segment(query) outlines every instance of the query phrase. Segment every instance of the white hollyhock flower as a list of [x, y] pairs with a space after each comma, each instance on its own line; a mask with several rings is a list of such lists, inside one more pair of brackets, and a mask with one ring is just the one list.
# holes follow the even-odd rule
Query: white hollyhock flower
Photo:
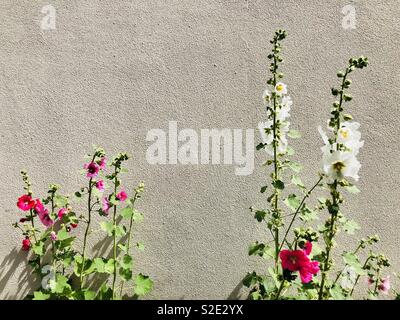
[[262, 98], [265, 105], [266, 105], [270, 103], [271, 95], [270, 91], [267, 89], [266, 88], [262, 95]]
[[347, 121], [342, 123], [340, 128], [338, 131], [338, 135], [337, 142], [346, 146], [350, 151], [352, 154], [357, 155], [360, 149], [364, 144], [364, 141], [361, 141], [361, 134], [358, 130], [360, 126], [361, 125], [357, 122], [351, 122]]
[[282, 122], [286, 120], [290, 115], [291, 105], [292, 107], [293, 102], [290, 96], [286, 96], [282, 98], [281, 107], [278, 112], [277, 115], [277, 119]]
[[360, 162], [356, 158], [352, 153], [340, 151], [335, 151], [329, 154], [328, 155], [324, 154], [323, 161], [323, 167], [324, 171], [327, 175], [333, 179], [342, 179], [345, 177], [350, 177], [358, 181], [359, 178], [358, 173], [361, 166]]
[[287, 88], [286, 84], [285, 84], [281, 82], [280, 82], [276, 84], [275, 89], [275, 93], [277, 93], [279, 95], [283, 95], [287, 94]]
[[[269, 120], [265, 122], [260, 122], [258, 125], [259, 130], [261, 137], [263, 143], [268, 145], [272, 143], [273, 139], [273, 131], [272, 127], [273, 125], [273, 121], [271, 120]], [[268, 132], [268, 133], [266, 132], [267, 130]]]
[[329, 142], [328, 136], [327, 135], [323, 130], [321, 126], [318, 126], [318, 130], [323, 140], [324, 144], [324, 145], [321, 149], [324, 158], [330, 155], [332, 149], [336, 149], [336, 144], [332, 145]]
[[353, 267], [349, 266], [346, 266], [343, 271], [341, 277], [341, 285], [344, 289], [351, 290], [353, 287], [355, 283], [357, 278], [357, 274]]

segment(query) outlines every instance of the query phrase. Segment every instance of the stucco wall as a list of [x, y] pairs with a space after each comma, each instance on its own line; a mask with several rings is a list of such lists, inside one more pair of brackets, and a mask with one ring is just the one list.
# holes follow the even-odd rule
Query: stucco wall
[[[393, 271], [400, 269], [399, 242], [399, 211], [400, 179], [398, 138], [400, 134], [399, 95], [400, 2], [396, 0], [320, 1], [273, 0], [209, 1], [98, 1], [61, 1], [1, 0], [0, 5], [0, 264], [0, 298], [22, 298], [26, 293], [25, 253], [20, 251], [20, 237], [10, 225], [19, 217], [15, 202], [22, 191], [19, 170], [26, 167], [34, 183], [34, 190], [42, 196], [49, 182], [62, 183], [64, 192], [72, 192], [85, 180], [78, 175], [84, 156], [94, 143], [103, 145], [108, 152], [127, 151], [135, 158], [129, 162], [129, 184], [144, 180], [148, 189], [139, 206], [147, 218], [137, 227], [136, 239], [145, 242], [146, 251], [136, 254], [136, 269], [152, 275], [156, 286], [149, 298], [199, 299], [235, 297], [240, 288], [239, 284], [246, 272], [261, 267], [259, 260], [247, 257], [248, 243], [267, 236], [247, 210], [251, 205], [262, 206], [265, 201], [259, 190], [266, 177], [265, 169], [260, 166], [266, 154], [257, 153], [254, 174], [236, 177], [233, 165], [150, 165], [146, 160], [146, 134], [152, 127], [167, 130], [170, 119], [178, 122], [178, 128], [243, 128], [255, 128], [264, 115], [260, 97], [267, 77], [269, 42], [275, 28], [285, 28], [290, 35], [284, 43], [286, 81], [294, 101], [291, 124], [302, 132], [304, 138], [293, 142], [297, 158], [304, 166], [303, 179], [308, 186], [314, 182], [319, 165], [321, 140], [316, 128], [328, 118], [331, 101], [330, 87], [337, 83], [336, 71], [345, 65], [349, 57], [362, 54], [369, 57], [370, 67], [353, 75], [351, 112], [360, 123], [365, 145], [360, 155], [363, 166], [359, 186], [363, 193], [350, 197], [344, 211], [359, 221], [364, 235], [378, 232], [382, 239], [380, 246], [393, 261]], [[50, 3], [57, 9], [56, 30], [40, 30], [41, 7]], [[342, 26], [342, 7], [349, 4], [356, 8], [356, 29], [346, 31]], [[99, 235], [91, 238], [92, 245], [103, 238]]]

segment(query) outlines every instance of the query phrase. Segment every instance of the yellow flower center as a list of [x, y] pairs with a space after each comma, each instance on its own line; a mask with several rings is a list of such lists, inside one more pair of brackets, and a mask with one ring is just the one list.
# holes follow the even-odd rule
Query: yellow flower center
[[349, 135], [349, 131], [347, 130], [345, 130], [341, 129], [340, 132], [341, 136], [345, 139], [347, 139]]
[[338, 161], [334, 163], [332, 164], [334, 165], [332, 165], [334, 169], [335, 170], [339, 172], [343, 171], [342, 170], [345, 166], [345, 165], [342, 161]]
[[278, 90], [276, 91], [283, 91], [284, 87], [282, 84], [278, 84], [276, 89]]

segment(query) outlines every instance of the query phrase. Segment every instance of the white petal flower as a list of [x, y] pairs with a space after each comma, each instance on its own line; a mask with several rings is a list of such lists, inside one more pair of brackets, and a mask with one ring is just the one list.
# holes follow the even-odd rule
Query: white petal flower
[[360, 149], [364, 144], [364, 141], [361, 141], [361, 134], [358, 130], [360, 126], [361, 125], [357, 122], [349, 122], [347, 121], [342, 123], [340, 128], [338, 132], [338, 137], [337, 142], [341, 144], [344, 144], [350, 151], [352, 154], [357, 155]]
[[349, 266], [346, 266], [343, 271], [341, 277], [341, 285], [344, 289], [351, 290], [353, 287], [355, 283], [357, 278], [357, 274], [353, 267]]
[[[268, 122], [260, 122], [258, 125], [259, 130], [261, 137], [263, 143], [268, 145], [271, 144], [272, 144], [273, 138], [273, 131], [272, 127], [273, 125], [273, 121], [271, 120], [266, 121]], [[266, 130], [266, 128], [269, 132], [267, 134]]]
[[320, 148], [322, 152], [324, 157], [328, 156], [331, 154], [331, 150], [337, 149], [336, 148], [336, 144], [330, 145], [329, 140], [327, 135], [323, 130], [321, 126], [318, 126], [318, 130], [323, 140], [324, 144], [324, 146]]
[[291, 100], [290, 96], [286, 96], [282, 98], [281, 108], [278, 111], [277, 115], [277, 119], [282, 122], [285, 120], [289, 117], [290, 117], [290, 113], [291, 107], [293, 103], [292, 98]]
[[280, 82], [276, 84], [275, 89], [275, 93], [277, 93], [279, 95], [283, 95], [287, 94], [287, 88], [286, 84], [285, 84], [281, 82]]
[[342, 179], [345, 177], [350, 177], [358, 181], [359, 178], [358, 173], [361, 166], [360, 162], [356, 158], [352, 153], [340, 151], [335, 151], [328, 155], [324, 156], [323, 161], [323, 168], [326, 174], [333, 179]]

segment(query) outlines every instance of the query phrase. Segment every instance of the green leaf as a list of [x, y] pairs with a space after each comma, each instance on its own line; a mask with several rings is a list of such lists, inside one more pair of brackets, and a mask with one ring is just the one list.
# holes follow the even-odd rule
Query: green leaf
[[112, 236], [113, 234], [114, 228], [114, 224], [111, 222], [107, 221], [104, 221], [100, 222], [100, 225], [101, 229], [107, 232], [108, 236]]
[[262, 193], [266, 193], [264, 192], [266, 191], [268, 186], [265, 186], [261, 187], [261, 188], [260, 192]]
[[47, 300], [49, 299], [51, 295], [49, 294], [44, 293], [39, 291], [35, 291], [33, 294], [34, 296], [33, 300]]
[[152, 290], [153, 286], [153, 282], [149, 277], [142, 274], [140, 274], [136, 276], [135, 280], [135, 284], [134, 293], [139, 296], [142, 296], [146, 294]]
[[70, 234], [67, 232], [65, 228], [62, 228], [59, 232], [58, 230], [57, 236], [57, 240], [61, 241], [66, 239], [69, 238], [70, 238]]
[[350, 252], [347, 252], [343, 254], [343, 259], [345, 263], [352, 267], [353, 267], [354, 271], [359, 275], [363, 275], [367, 274], [366, 270], [364, 270], [358, 258], [354, 253]]
[[345, 294], [344, 296], [342, 289], [339, 286], [335, 285], [335, 286], [329, 289], [329, 291], [334, 300], [346, 300]]
[[66, 239], [65, 239], [61, 241], [57, 240], [57, 247], [59, 250], [63, 250], [70, 247], [73, 243], [73, 242], [76, 237], [71, 237]]
[[280, 180], [275, 180], [274, 182], [273, 180], [272, 186], [273, 184], [274, 188], [281, 190], [283, 190], [285, 187], [284, 182]]
[[131, 207], [127, 207], [122, 210], [121, 209], [120, 215], [124, 218], [128, 219], [132, 217], [133, 215], [133, 209]]
[[92, 196], [98, 198], [98, 199], [102, 198], [103, 194], [103, 192], [96, 188], [92, 188]]
[[356, 232], [355, 231], [360, 229], [360, 226], [353, 220], [347, 220], [344, 224], [343, 226], [343, 230], [349, 234], [352, 235]]
[[260, 244], [257, 240], [256, 242], [250, 245], [249, 248], [248, 254], [251, 256], [252, 255], [257, 255], [262, 256], [264, 254], [265, 244], [261, 243]]
[[297, 130], [291, 129], [287, 134], [290, 138], [295, 139], [301, 138], [301, 135], [299, 131]]
[[133, 209], [133, 221], [137, 222], [141, 222], [139, 221], [143, 220], [143, 214], [139, 212], [135, 209]]
[[57, 275], [56, 280], [55, 286], [53, 291], [56, 293], [61, 294], [66, 293], [64, 292], [69, 292], [71, 291], [71, 287], [68, 283], [67, 281], [68, 281], [67, 277], [66, 277], [62, 275]]
[[55, 202], [56, 207], [61, 208], [65, 207], [68, 203], [68, 199], [65, 197], [61, 195], [55, 195], [54, 200], [54, 204]]
[[348, 186], [344, 187], [345, 190], [353, 194], [359, 193], [361, 191], [354, 185], [350, 186]]
[[115, 234], [117, 237], [121, 237], [125, 235], [126, 233], [126, 227], [122, 225], [116, 225], [115, 228]]
[[287, 147], [286, 151], [287, 155], [291, 156], [295, 154], [295, 151], [292, 147], [288, 146]]
[[295, 194], [290, 194], [284, 201], [284, 202], [294, 213], [297, 210], [300, 205], [301, 202], [300, 201]]
[[97, 297], [96, 295], [96, 300], [111, 300], [113, 296], [113, 292], [111, 288], [108, 287], [106, 283], [104, 283], [101, 287], [99, 291]]
[[255, 213], [255, 217], [254, 215], [255, 219], [259, 222], [262, 222], [264, 219], [267, 213], [267, 212], [261, 210], [257, 210]]
[[105, 273], [112, 274], [114, 271], [114, 259], [108, 259], [108, 260], [105, 265], [104, 269]]
[[139, 242], [139, 243], [136, 244], [137, 248], [139, 249], [137, 250], [144, 251], [145, 247], [144, 244]]
[[307, 206], [303, 206], [301, 209], [300, 214], [300, 218], [301, 220], [306, 222], [309, 221], [317, 220], [318, 218], [318, 213], [315, 211], [311, 209]]
[[84, 294], [84, 300], [94, 300], [96, 296], [96, 292], [89, 290], [85, 291], [84, 290], [83, 296]]
[[247, 273], [247, 274], [243, 280], [243, 285], [249, 288], [255, 285], [260, 281], [262, 280], [260, 276], [257, 275], [255, 271], [251, 272], [253, 273]]
[[120, 262], [120, 266], [124, 269], [132, 269], [133, 267], [133, 260], [131, 256], [126, 254], [127, 255], [124, 255]]
[[120, 268], [119, 270], [119, 274], [124, 281], [128, 281], [132, 279], [132, 271], [129, 269]]
[[34, 253], [40, 256], [42, 256], [44, 253], [44, 243], [40, 241], [37, 242], [33, 244], [32, 245], [32, 249]]
[[103, 258], [95, 258], [93, 261], [93, 266], [96, 271], [100, 273], [105, 273], [105, 265], [106, 263]]
[[287, 166], [293, 171], [297, 173], [299, 173], [302, 169], [303, 168], [302, 165], [296, 162], [291, 161], [287, 163]]
[[259, 143], [256, 147], [256, 149], [257, 151], [262, 149], [266, 146], [265, 145], [264, 143]]
[[292, 183], [296, 185], [302, 189], [306, 189], [306, 188], [301, 179], [297, 175], [293, 175], [291, 180], [291, 184]]

